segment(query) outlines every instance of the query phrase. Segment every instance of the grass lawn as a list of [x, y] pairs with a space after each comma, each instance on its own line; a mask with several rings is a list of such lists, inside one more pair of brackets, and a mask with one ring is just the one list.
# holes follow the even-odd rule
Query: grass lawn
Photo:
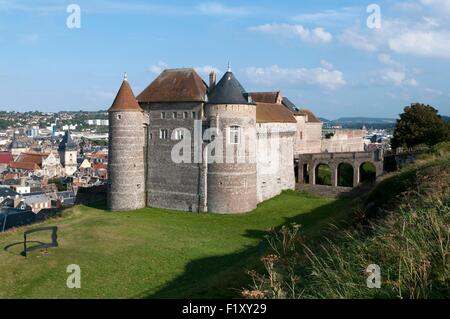
[[[49, 249], [47, 254], [37, 251], [33, 252], [26, 258], [20, 255], [23, 246], [19, 244], [6, 249], [9, 245], [22, 242], [24, 228], [0, 235], [0, 298], [200, 298], [239, 297], [238, 290], [250, 282], [245, 270], [260, 267], [259, 258], [267, 249], [264, 238], [268, 229], [295, 222], [302, 225], [304, 234], [310, 239], [319, 236], [328, 223], [345, 219], [353, 205], [351, 201], [316, 198], [294, 192], [287, 192], [259, 205], [255, 211], [244, 215], [222, 215], [183, 213], [157, 209], [144, 209], [132, 212], [114, 213], [104, 211], [100, 208], [80, 206], [69, 209], [65, 217], [49, 221], [45, 225], [59, 225], [59, 248]], [[71, 264], [78, 264], [81, 268], [81, 289], [67, 289], [66, 284], [67, 276], [66, 267]], [[49, 240], [49, 234], [39, 235], [32, 238]]]

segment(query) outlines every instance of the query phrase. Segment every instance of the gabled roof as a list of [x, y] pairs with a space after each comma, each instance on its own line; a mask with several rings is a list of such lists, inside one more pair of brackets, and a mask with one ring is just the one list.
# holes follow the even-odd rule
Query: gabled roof
[[280, 92], [252, 92], [248, 94], [250, 94], [254, 102], [267, 103], [280, 103]]
[[40, 166], [42, 165], [42, 161], [50, 155], [47, 153], [41, 153], [23, 152], [25, 153], [21, 153], [16, 160], [15, 163], [32, 163], [37, 165]]
[[207, 85], [193, 68], [186, 68], [184, 69], [171, 69], [165, 70], [141, 93], [137, 96], [137, 100], [141, 103], [172, 102], [206, 102]]
[[213, 104], [254, 104], [249, 97], [249, 95], [242, 86], [231, 71], [227, 71], [224, 75], [221, 80], [217, 83], [212, 91], [209, 95], [209, 99], [208, 103]]
[[10, 162], [9, 167], [13, 169], [17, 169], [31, 171], [39, 170], [40, 168], [40, 166], [38, 164], [30, 162]]
[[298, 123], [294, 116], [292, 112], [289, 111], [286, 107], [281, 104], [273, 103], [256, 103], [256, 122], [259, 123]]
[[124, 79], [115, 99], [112, 105], [108, 111], [142, 111], [139, 105], [129, 84], [127, 79]]
[[305, 116], [307, 116], [307, 123], [322, 123], [313, 113], [313, 112], [308, 109], [300, 109], [297, 113], [296, 111], [296, 115]]

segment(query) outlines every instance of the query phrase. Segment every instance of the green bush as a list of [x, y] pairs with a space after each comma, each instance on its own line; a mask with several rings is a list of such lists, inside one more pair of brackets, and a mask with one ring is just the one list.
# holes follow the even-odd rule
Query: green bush
[[[384, 211], [383, 218], [373, 219], [367, 222], [365, 209], [355, 212], [353, 221], [346, 227], [331, 227], [327, 236], [318, 242], [304, 242], [300, 226], [292, 225], [268, 236], [271, 252], [262, 259], [266, 271], [262, 274], [250, 271], [253, 281], [252, 287], [242, 292], [243, 296], [249, 298], [411, 298], [449, 298], [450, 290], [450, 166], [447, 160], [410, 170], [384, 182], [385, 192], [395, 189], [397, 183], [402, 183], [393, 196], [385, 199], [385, 205], [378, 203], [379, 209]], [[381, 266], [381, 289], [369, 289], [366, 283], [367, 275], [366, 270], [371, 263]], [[380, 185], [369, 197], [377, 197], [382, 193]], [[408, 183], [413, 179], [415, 183]]]

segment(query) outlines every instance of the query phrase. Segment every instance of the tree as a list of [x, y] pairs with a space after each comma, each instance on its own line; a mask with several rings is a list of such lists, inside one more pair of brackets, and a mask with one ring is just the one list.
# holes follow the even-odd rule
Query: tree
[[449, 135], [449, 128], [438, 113], [438, 111], [431, 106], [417, 103], [416, 104], [412, 104], [404, 109], [404, 113], [401, 114], [396, 126], [393, 139], [392, 140], [392, 148], [403, 147], [407, 147], [410, 149], [415, 146], [422, 144], [425, 144], [431, 146], [448, 139]]

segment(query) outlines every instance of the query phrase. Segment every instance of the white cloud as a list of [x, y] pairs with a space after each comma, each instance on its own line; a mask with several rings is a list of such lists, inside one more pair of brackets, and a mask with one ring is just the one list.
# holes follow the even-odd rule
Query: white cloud
[[308, 85], [317, 86], [323, 89], [330, 90], [335, 90], [346, 85], [346, 81], [342, 72], [337, 70], [322, 68], [322, 67], [307, 69], [309, 68], [281, 68], [276, 65], [264, 68], [256, 67], [250, 67], [244, 70], [245, 75], [248, 79], [248, 80], [254, 84], [267, 86], [282, 85]]
[[316, 43], [327, 43], [331, 42], [333, 38], [332, 34], [326, 31], [322, 28], [309, 29], [299, 24], [294, 25], [290, 24], [280, 24], [275, 23], [271, 24], [268, 24], [250, 27], [249, 30], [253, 32], [258, 32], [280, 36], [288, 38], [300, 38], [303, 42]]
[[148, 71], [156, 75], [158, 75], [164, 71], [164, 70], [168, 68], [168, 66], [165, 62], [161, 61], [160, 61], [156, 64], [151, 65], [148, 67]]
[[411, 30], [395, 35], [388, 40], [389, 47], [396, 53], [407, 54], [426, 57], [437, 58], [445, 58], [450, 59], [450, 32], [442, 31]]
[[331, 26], [333, 26], [345, 23], [346, 24], [350, 21], [355, 20], [360, 14], [365, 12], [365, 8], [353, 7], [345, 7], [340, 9], [334, 10], [325, 10], [320, 12], [300, 14], [294, 17], [293, 16], [293, 20], [300, 23], [310, 23]]
[[426, 6], [428, 6], [440, 11], [450, 11], [450, 1], [448, 0], [422, 0], [418, 1], [423, 5]]
[[[199, 75], [207, 77], [213, 71], [218, 74], [222, 73], [221, 70], [213, 66], [209, 65], [203, 65], [205, 66], [200, 66], [194, 67], [195, 70]], [[164, 70], [170, 68], [170, 66], [166, 63], [162, 61], [159, 61], [158, 63], [151, 65], [148, 67], [148, 71], [156, 75], [157, 75], [161, 74]]]
[[422, 57], [437, 58], [446, 58], [450, 59], [450, 31], [440, 27], [437, 21], [422, 17], [420, 20], [412, 22], [404, 20], [383, 20], [381, 29], [377, 30], [362, 29], [358, 27], [345, 30], [339, 37], [341, 42], [356, 49], [373, 53], [382, 50], [389, 49], [396, 53]]
[[362, 33], [359, 29], [347, 29], [339, 36], [339, 40], [343, 43], [347, 45], [356, 49], [368, 52], [374, 52], [378, 50], [377, 44], [371, 39], [366, 35]]
[[378, 59], [383, 65], [388, 66], [375, 73], [378, 77], [383, 83], [393, 85], [400, 87], [417, 87], [419, 82], [414, 78], [409, 76], [409, 72], [410, 73], [404, 65], [395, 61], [387, 54], [382, 54], [378, 55]]
[[194, 67], [194, 68], [198, 74], [202, 75], [200, 76], [205, 76], [205, 77], [209, 76], [210, 73], [214, 71], [216, 74], [220, 74], [221, 72], [221, 70], [210, 65], [206, 65], [204, 66]]
[[233, 16], [239, 16], [246, 15], [250, 12], [246, 9], [241, 7], [229, 7], [224, 5], [220, 3], [205, 3], [197, 6], [196, 9], [198, 12], [206, 15], [210, 15]]
[[329, 70], [333, 70], [334, 68], [333, 64], [332, 64], [325, 60], [321, 60], [320, 62], [323, 68]]

